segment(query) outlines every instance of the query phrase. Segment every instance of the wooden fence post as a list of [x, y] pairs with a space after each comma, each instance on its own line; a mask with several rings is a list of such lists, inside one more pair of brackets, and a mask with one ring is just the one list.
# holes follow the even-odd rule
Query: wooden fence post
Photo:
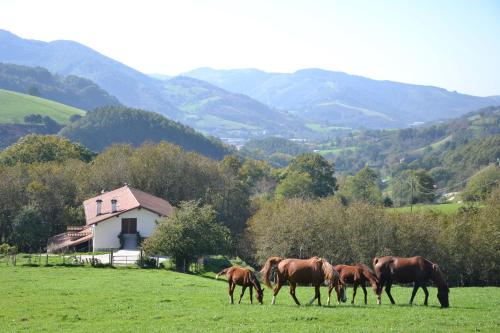
[[46, 258], [46, 266], [48, 266], [48, 253], [47, 251]]
[[111, 250], [110, 255], [110, 266], [113, 266], [113, 250]]

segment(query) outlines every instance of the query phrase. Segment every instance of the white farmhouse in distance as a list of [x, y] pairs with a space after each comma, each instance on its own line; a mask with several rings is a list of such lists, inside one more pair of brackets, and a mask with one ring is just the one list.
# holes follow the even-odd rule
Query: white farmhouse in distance
[[51, 238], [48, 243], [48, 252], [54, 252], [71, 250], [102, 251], [121, 249], [137, 249], [139, 237], [150, 237], [156, 226], [156, 221], [172, 213], [172, 207], [168, 201], [133, 188], [127, 185], [112, 191], [103, 193], [97, 196], [83, 201], [86, 220], [86, 226], [68, 226], [67, 231]]

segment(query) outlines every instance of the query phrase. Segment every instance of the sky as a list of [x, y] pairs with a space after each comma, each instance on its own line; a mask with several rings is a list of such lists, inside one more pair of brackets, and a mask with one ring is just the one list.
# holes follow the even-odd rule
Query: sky
[[205, 0], [134, 1], [94, 0], [0, 0], [0, 27], [24, 38], [48, 41], [63, 39], [77, 41], [143, 72], [175, 75], [200, 67], [210, 67], [218, 69], [253, 68], [275, 72], [291, 72], [304, 68], [320, 68], [340, 71], [377, 79], [438, 86], [449, 90], [481, 96], [500, 95], [500, 0], [347, 0], [343, 1], [329, 0]]

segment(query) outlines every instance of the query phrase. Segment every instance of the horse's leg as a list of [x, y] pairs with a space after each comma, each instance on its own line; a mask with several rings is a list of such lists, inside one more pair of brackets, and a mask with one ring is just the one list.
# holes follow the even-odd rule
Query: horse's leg
[[385, 289], [388, 296], [392, 304], [395, 304], [395, 302], [391, 294], [392, 281], [388, 281], [386, 285], [386, 288]]
[[351, 303], [352, 304], [354, 304], [355, 300], [355, 297], [357, 292], [358, 284], [359, 284], [358, 282], [354, 282], [353, 287], [353, 297]]
[[424, 304], [426, 307], [428, 304], [428, 299], [429, 293], [426, 286], [424, 284], [422, 287], [423, 290], [425, 295]]
[[300, 303], [296, 297], [295, 293], [296, 287], [296, 283], [292, 282], [290, 282], [290, 293], [292, 297], [297, 305], [300, 305]]
[[334, 284], [329, 284], [328, 289], [328, 295], [327, 302], [327, 306], [330, 306], [330, 301], [332, 289], [334, 288], [333, 285]]
[[315, 285], [315, 289], [316, 297], [318, 302], [318, 306], [321, 306], [321, 299], [320, 290], [320, 286], [319, 283], [316, 287]]
[[236, 285], [231, 282], [229, 282], [229, 292], [230, 300], [230, 304], [234, 304], [233, 297], [234, 290]]
[[271, 304], [274, 305], [276, 297], [280, 290], [282, 286], [282, 282], [281, 279], [277, 278], [277, 283], [275, 287], [274, 286], [272, 302]]
[[250, 297], [250, 303], [253, 304], [253, 286], [251, 286], [249, 287]]
[[414, 286], [411, 297], [409, 304], [412, 305], [414, 298], [418, 290], [418, 288], [421, 286], [416, 282], [415, 281]]
[[244, 285], [243, 284], [240, 296], [238, 303], [239, 304], [240, 304], [243, 297], [246, 289], [247, 287], [248, 286]]
[[364, 302], [366, 306], [367, 304], [367, 292], [365, 284], [363, 284], [365, 283], [361, 284], [362, 289], [364, 293]]

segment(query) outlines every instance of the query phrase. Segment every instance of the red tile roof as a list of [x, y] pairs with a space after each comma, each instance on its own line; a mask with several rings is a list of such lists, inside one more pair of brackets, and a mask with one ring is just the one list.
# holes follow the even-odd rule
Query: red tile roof
[[[126, 185], [115, 190], [101, 194], [97, 196], [84, 201], [84, 208], [86, 219], [86, 224], [89, 225], [97, 223], [136, 208], [144, 208], [165, 217], [170, 214], [172, 210], [172, 207], [169, 202], [163, 199], [130, 187]], [[98, 200], [102, 200], [101, 209], [101, 214], [97, 216], [97, 208], [96, 201]], [[112, 212], [111, 200], [117, 200], [117, 212]]]

